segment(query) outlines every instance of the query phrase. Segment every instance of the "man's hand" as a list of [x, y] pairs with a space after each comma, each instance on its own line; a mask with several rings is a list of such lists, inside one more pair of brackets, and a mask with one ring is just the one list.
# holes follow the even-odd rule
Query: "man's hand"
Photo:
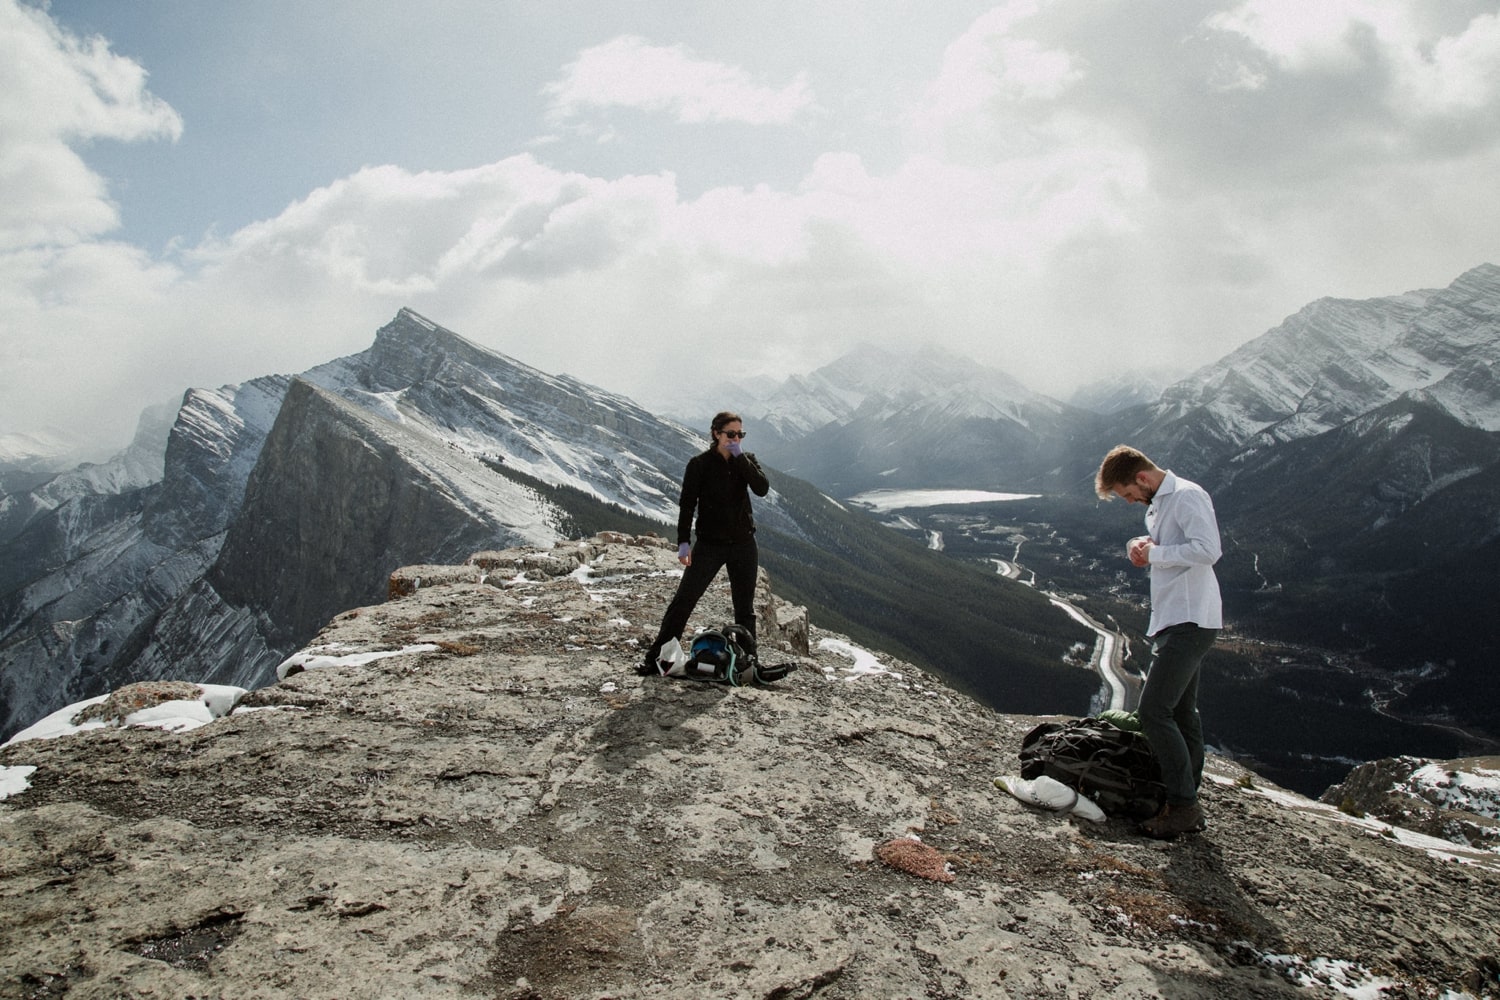
[[1149, 551], [1153, 544], [1149, 536], [1140, 536], [1130, 540], [1127, 546], [1127, 554], [1132, 564], [1137, 567], [1145, 567], [1149, 565]]
[[689, 543], [682, 543], [679, 545], [678, 556], [679, 562], [686, 567], [691, 565], [691, 547]]

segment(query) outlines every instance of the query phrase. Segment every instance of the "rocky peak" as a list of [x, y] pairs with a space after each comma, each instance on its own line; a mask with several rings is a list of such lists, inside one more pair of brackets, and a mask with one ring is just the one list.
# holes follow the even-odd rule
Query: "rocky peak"
[[1406, 395], [1431, 399], [1466, 424], [1486, 430], [1500, 429], [1500, 399], [1488, 366], [1500, 360], [1500, 269], [1487, 263], [1464, 273], [1447, 288], [1362, 300], [1324, 298], [1311, 303], [1273, 329], [1166, 390], [1138, 435], [1159, 442], [1173, 442], [1195, 434], [1192, 428], [1208, 428], [1201, 455], [1205, 462], [1226, 457], [1247, 444], [1259, 446], [1314, 437]]
[[181, 547], [224, 531], [243, 495], [244, 487], [291, 381], [287, 376], [273, 375], [215, 389], [187, 389], [166, 443], [163, 489], [149, 503], [143, 525], [147, 537], [161, 544]]
[[454, 368], [505, 368], [529, 378], [546, 379], [544, 374], [508, 357], [481, 347], [407, 308], [402, 308], [392, 320], [377, 331], [374, 345], [360, 358], [362, 373], [374, 390], [399, 390], [420, 382], [443, 379], [443, 370]]
[[[461, 565], [408, 566], [391, 576], [388, 601], [339, 613], [273, 685], [245, 694], [231, 713], [185, 732], [114, 726], [0, 747], [0, 860], [0, 994], [19, 995], [570, 998], [1119, 996], [1335, 997], [1391, 987], [1395, 996], [1497, 996], [1493, 927], [1500, 926], [1500, 874], [1493, 853], [1422, 838], [1288, 794], [1215, 757], [1204, 789], [1209, 831], [1171, 844], [1144, 840], [1122, 819], [1098, 824], [1026, 807], [994, 788], [993, 776], [1016, 773], [1019, 742], [1037, 719], [995, 714], [914, 667], [818, 628], [763, 590], [765, 656], [794, 658], [800, 669], [772, 687], [734, 688], [637, 676], [632, 669], [677, 580], [672, 548], [660, 538], [602, 535], [586, 541], [485, 553]], [[700, 606], [694, 627], [728, 618], [728, 589], [717, 585]]]
[[[360, 579], [347, 573], [349, 566], [371, 566], [377, 573], [418, 559], [459, 559], [476, 548], [520, 542], [551, 542], [563, 514], [528, 488], [495, 474], [485, 465], [430, 438], [378, 417], [300, 378], [292, 384], [262, 451], [209, 580], [230, 605], [263, 610], [270, 644], [301, 641], [337, 610], [378, 597], [378, 578]], [[289, 580], [289, 566], [299, 568]]]

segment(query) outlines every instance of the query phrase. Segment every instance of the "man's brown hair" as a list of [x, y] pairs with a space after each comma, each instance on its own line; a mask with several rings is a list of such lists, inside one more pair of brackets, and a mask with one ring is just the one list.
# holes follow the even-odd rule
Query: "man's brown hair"
[[1097, 496], [1103, 499], [1111, 499], [1114, 495], [1113, 488], [1117, 486], [1127, 486], [1135, 482], [1137, 474], [1144, 471], [1157, 471], [1158, 467], [1144, 454], [1135, 448], [1125, 445], [1118, 445], [1105, 456], [1096, 475], [1095, 487]]

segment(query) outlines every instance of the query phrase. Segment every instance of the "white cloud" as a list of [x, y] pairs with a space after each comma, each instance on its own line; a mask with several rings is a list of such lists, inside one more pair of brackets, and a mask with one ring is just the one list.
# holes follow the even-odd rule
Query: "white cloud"
[[109, 232], [120, 222], [104, 180], [85, 166], [72, 145], [97, 139], [128, 141], [179, 137], [183, 125], [176, 112], [145, 90], [146, 74], [137, 63], [113, 54], [102, 38], [82, 40], [61, 30], [44, 12], [0, 0], [0, 191], [0, 253], [45, 245], [66, 245]]
[[804, 74], [778, 89], [756, 83], [744, 69], [698, 58], [681, 46], [657, 46], [637, 36], [623, 36], [584, 50], [565, 69], [564, 78], [547, 86], [543, 92], [552, 98], [551, 114], [557, 121], [613, 108], [629, 108], [672, 115], [680, 123], [737, 122], [758, 125], [785, 124], [812, 107], [813, 99]]
[[[1373, 295], [1444, 282], [1485, 259], [1500, 259], [1500, 212], [1488, 195], [1497, 163], [1492, 16], [1434, 26], [1389, 19], [1349, 34], [1374, 7], [1338, 7], [1346, 17], [1277, 35], [1282, 8], [1241, 2], [1207, 28], [1200, 10], [1108, 4], [1081, 18], [1075, 5], [1015, 0], [978, 17], [909, 74], [900, 97], [884, 92], [868, 115], [870, 91], [827, 90], [848, 115], [815, 115], [808, 80], [760, 86], [744, 71], [626, 35], [580, 53], [549, 91], [557, 120], [626, 134], [640, 153], [634, 168], [605, 169], [567, 141], [547, 147], [551, 162], [506, 147], [495, 161], [459, 170], [390, 165], [341, 170], [276, 214], [161, 258], [104, 237], [115, 223], [105, 184], [71, 150], [76, 136], [171, 137], [181, 125], [101, 43], [82, 44], [25, 13], [35, 79], [78, 77], [96, 112], [58, 113], [72, 125], [40, 127], [34, 90], [24, 103], [0, 93], [0, 111], [30, 123], [0, 138], [0, 149], [53, 156], [7, 217], [18, 248], [0, 256], [0, 431], [21, 431], [56, 422], [126, 434], [139, 408], [195, 387], [302, 369], [369, 346], [374, 331], [404, 305], [542, 370], [567, 372], [658, 406], [707, 359], [746, 374], [803, 372], [859, 344], [934, 340], [1059, 394], [1110, 366], [1207, 364], [1321, 294]], [[697, 129], [634, 120], [636, 109], [684, 122], [795, 122], [798, 127], [758, 132], [764, 162], [743, 157], [716, 173]], [[1390, 108], [1469, 109], [1463, 149], [1435, 151]], [[1403, 65], [1402, 86], [1367, 94], [1358, 59]], [[1214, 89], [1228, 57], [1259, 89]], [[79, 69], [101, 58], [113, 74]], [[836, 74], [817, 75], [820, 98]]]
[[1002, 101], [1019, 104], [1031, 101], [1056, 100], [1080, 75], [1073, 56], [1060, 48], [1048, 47], [1034, 39], [1018, 36], [1014, 30], [1042, 8], [1038, 0], [1014, 0], [982, 16], [959, 38], [948, 46], [937, 78], [928, 86], [922, 110], [923, 117], [946, 123], [955, 120], [967, 121]]
[[[1294, 0], [1247, 0], [1233, 9], [1209, 17], [1205, 23], [1212, 29], [1241, 36], [1281, 71], [1292, 74], [1354, 75], [1381, 68], [1382, 97], [1393, 110], [1412, 116], [1465, 114], [1489, 108], [1500, 98], [1500, 15], [1489, 13], [1476, 16], [1457, 33], [1421, 21], [1419, 7], [1380, 0], [1324, 0], [1312, 4]], [[1240, 72], [1247, 87], [1264, 87], [1269, 77], [1242, 65]]]
[[1397, 5], [1384, 4], [1376, 0], [1325, 0], [1312, 4], [1289, 0], [1247, 0], [1232, 10], [1210, 16], [1206, 23], [1213, 28], [1242, 35], [1284, 69], [1293, 72], [1328, 71], [1345, 72], [1357, 69], [1364, 61], [1357, 25], [1388, 37], [1402, 32], [1399, 22], [1405, 18]]
[[1474, 19], [1461, 35], [1440, 38], [1431, 44], [1429, 57], [1427, 46], [1421, 42], [1400, 49], [1403, 68], [1402, 88], [1408, 104], [1420, 113], [1447, 114], [1488, 110], [1492, 116], [1500, 96], [1500, 15], [1488, 14]]
[[470, 170], [414, 173], [392, 166], [369, 168], [312, 193], [275, 218], [248, 226], [223, 241], [199, 248], [190, 257], [215, 272], [270, 272], [289, 282], [309, 279], [355, 293], [385, 297], [393, 301], [434, 292], [465, 278], [543, 282], [577, 271], [608, 268], [617, 258], [649, 251], [657, 240], [661, 218], [677, 200], [670, 176], [626, 177], [611, 182], [543, 166], [526, 154]]

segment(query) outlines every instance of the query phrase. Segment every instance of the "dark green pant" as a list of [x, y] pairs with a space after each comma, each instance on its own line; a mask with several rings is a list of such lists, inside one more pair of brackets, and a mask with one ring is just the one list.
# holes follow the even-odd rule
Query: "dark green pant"
[[1185, 805], [1196, 800], [1204, 763], [1204, 743], [1197, 701], [1201, 662], [1216, 638], [1217, 630], [1202, 628], [1193, 623], [1183, 623], [1164, 628], [1153, 636], [1153, 659], [1141, 697], [1138, 712], [1142, 729], [1159, 763], [1169, 805]]

